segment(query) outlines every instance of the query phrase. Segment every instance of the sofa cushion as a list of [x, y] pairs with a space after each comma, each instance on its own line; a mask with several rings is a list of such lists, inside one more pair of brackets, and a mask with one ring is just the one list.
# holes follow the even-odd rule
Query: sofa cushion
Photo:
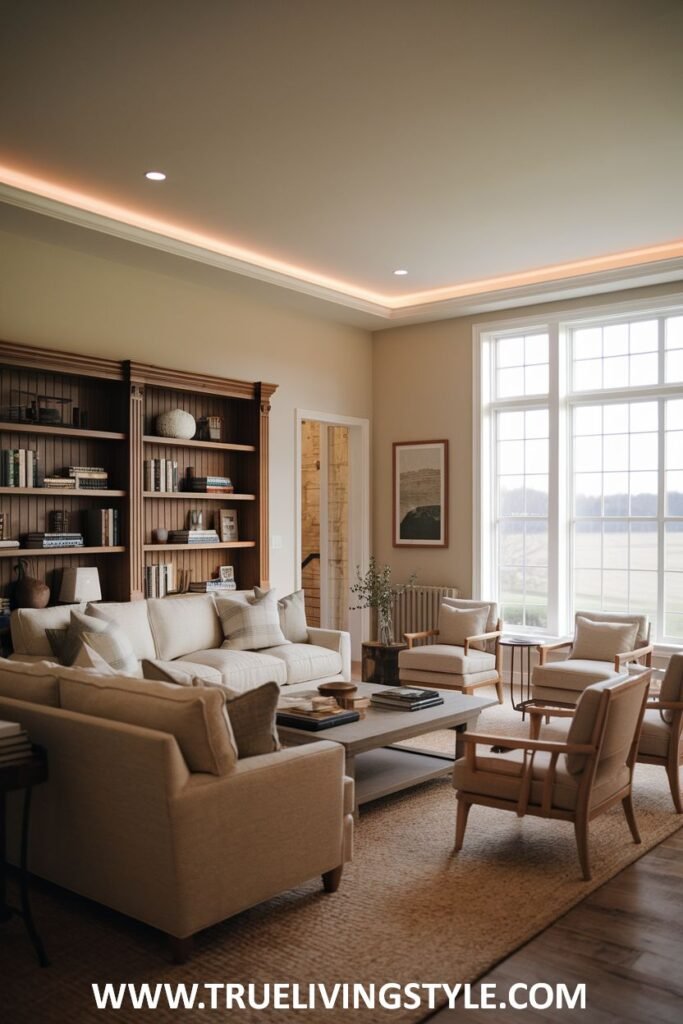
[[532, 679], [535, 695], [535, 687], [540, 686], [558, 690], [581, 691], [592, 684], [617, 677], [616, 673], [611, 662], [603, 661], [581, 660], [571, 659], [547, 663], [546, 665], [534, 667]]
[[269, 648], [262, 653], [273, 657], [283, 662], [286, 668], [286, 681], [288, 685], [320, 679], [341, 674], [342, 670], [342, 659], [339, 653], [330, 649], [307, 643], [288, 643], [286, 644]]
[[[277, 600], [278, 611], [281, 630], [287, 641], [294, 643], [308, 643], [309, 637], [306, 616], [304, 590], [299, 590]], [[256, 586], [253, 591], [257, 597], [266, 593]]]
[[[226, 708], [240, 759], [271, 753], [280, 749], [280, 744], [276, 724], [276, 712], [280, 691], [277, 683], [269, 682], [254, 689], [237, 694], [224, 688], [227, 699]], [[222, 685], [208, 682], [204, 679], [194, 679], [194, 685], [200, 687], [208, 685]]]
[[201, 665], [210, 666], [219, 671], [224, 685], [237, 692], [242, 692], [272, 681], [284, 686], [287, 681], [286, 668], [282, 660], [270, 656], [263, 652], [245, 652], [219, 648], [215, 650], [196, 651], [189, 654], [182, 662], [189, 661]]
[[157, 658], [167, 660], [179, 658], [193, 650], [217, 648], [222, 643], [223, 635], [220, 622], [213, 599], [211, 595], [197, 595], [192, 597], [151, 599], [147, 601], [150, 626], [154, 640]]
[[94, 647], [97, 642], [94, 638], [99, 634], [106, 634], [108, 638], [98, 649], [98, 653], [124, 675], [140, 675], [139, 665], [130, 641], [121, 627], [115, 621], [87, 615], [83, 612], [72, 610], [67, 630], [47, 629], [48, 639], [58, 660], [65, 665], [73, 665], [84, 641]]
[[185, 660], [167, 661], [160, 659], [144, 659], [142, 663], [142, 672], [145, 679], [175, 683], [177, 685], [192, 686], [197, 678], [202, 682], [223, 684], [221, 674], [218, 670], [206, 665]]
[[569, 655], [569, 660], [597, 661], [614, 662], [616, 655], [629, 652], [635, 649], [638, 630], [638, 623], [604, 621], [596, 622], [581, 616], [577, 616], [574, 643]]
[[95, 604], [91, 603], [86, 606], [86, 613], [97, 618], [116, 622], [127, 636], [137, 659], [154, 658], [156, 653], [148, 615], [147, 602], [143, 600], [124, 602], [102, 602]]
[[54, 663], [44, 662], [23, 662], [0, 658], [0, 697], [4, 697], [59, 708], [59, 689], [56, 675], [57, 667]]
[[47, 629], [65, 629], [69, 626], [71, 611], [80, 609], [81, 605], [59, 605], [43, 609], [16, 609], [11, 613], [10, 622], [13, 651], [17, 654], [23, 654], [48, 658], [52, 657], [53, 652], [46, 633]]
[[488, 609], [483, 607], [466, 609], [452, 606], [446, 603], [442, 603], [439, 610], [438, 627], [440, 645], [452, 645], [462, 647], [467, 637], [485, 633], [488, 616]]
[[166, 683], [130, 679], [119, 676], [103, 678], [94, 676], [59, 678], [60, 706], [66, 710], [173, 734], [176, 739], [190, 771], [224, 776], [234, 767], [237, 756], [236, 746], [225, 707], [225, 694], [218, 688], [188, 688]]
[[438, 643], [417, 647], [399, 652], [399, 668], [407, 670], [431, 671], [456, 675], [463, 675], [495, 670], [496, 664], [495, 654], [472, 649], [465, 656], [463, 647]]
[[281, 631], [276, 594], [273, 590], [266, 592], [259, 590], [259, 594], [245, 600], [239, 599], [219, 598], [216, 602], [222, 625], [225, 640], [222, 646], [226, 649], [245, 651], [255, 651], [289, 643]]
[[647, 756], [667, 757], [672, 735], [672, 726], [661, 717], [659, 710], [653, 709], [645, 712], [638, 748], [638, 752]]

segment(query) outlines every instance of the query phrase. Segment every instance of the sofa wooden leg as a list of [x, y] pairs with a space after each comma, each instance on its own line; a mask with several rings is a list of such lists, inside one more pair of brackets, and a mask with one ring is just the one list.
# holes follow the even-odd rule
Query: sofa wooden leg
[[193, 941], [193, 937], [179, 938], [168, 934], [168, 942], [172, 960], [176, 964], [182, 964], [186, 963], [192, 953]]
[[323, 873], [322, 878], [324, 889], [326, 893], [333, 893], [337, 891], [341, 881], [343, 870], [343, 865], [341, 865], [330, 871]]

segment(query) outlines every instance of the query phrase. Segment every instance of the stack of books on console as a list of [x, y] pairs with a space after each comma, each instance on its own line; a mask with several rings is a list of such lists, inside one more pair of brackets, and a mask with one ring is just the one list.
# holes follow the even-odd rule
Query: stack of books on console
[[443, 704], [443, 698], [437, 690], [419, 689], [408, 689], [404, 687], [397, 687], [390, 689], [376, 692], [371, 697], [371, 703], [374, 707], [398, 710], [415, 711]]
[[237, 586], [235, 581], [225, 581], [218, 579], [212, 579], [203, 581], [197, 581], [190, 583], [189, 593], [222, 593], [236, 590]]
[[210, 544], [219, 543], [220, 539], [215, 529], [192, 529], [188, 530], [179, 530], [171, 531], [169, 535], [169, 542], [175, 544]]
[[32, 532], [27, 535], [27, 548], [63, 548], [82, 547], [84, 543], [83, 533], [61, 532]]
[[0, 721], [0, 765], [4, 766], [23, 763], [31, 759], [33, 752], [26, 731], [17, 723], [4, 721]]

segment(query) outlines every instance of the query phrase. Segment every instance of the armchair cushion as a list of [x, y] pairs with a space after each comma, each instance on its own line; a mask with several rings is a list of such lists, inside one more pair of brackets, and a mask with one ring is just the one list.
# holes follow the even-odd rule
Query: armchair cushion
[[488, 613], [486, 608], [461, 609], [442, 603], [440, 607], [438, 623], [439, 637], [439, 643], [443, 645], [463, 646], [467, 637], [481, 634], [485, 632]]
[[668, 756], [672, 733], [671, 725], [662, 719], [659, 710], [652, 709], [645, 712], [638, 749], [639, 754], [664, 758]]
[[480, 650], [471, 650], [466, 656], [462, 646], [439, 643], [400, 651], [399, 656], [399, 669], [434, 672], [463, 675], [495, 670], [496, 664], [495, 655]]
[[262, 653], [280, 660], [286, 665], [286, 681], [289, 685], [302, 682], [312, 681], [341, 674], [342, 670], [342, 657], [338, 651], [308, 643], [287, 643], [286, 645], [276, 646], [266, 649]]
[[[441, 603], [453, 608], [464, 610], [481, 609], [485, 610], [487, 614], [486, 625], [485, 629], [477, 632], [490, 632], [496, 630], [498, 619], [498, 607], [496, 603], [469, 599], [444, 597]], [[468, 635], [476, 635], [472, 633]]]
[[617, 674], [611, 662], [599, 660], [582, 660], [568, 659], [536, 666], [533, 671], [533, 678], [534, 696], [536, 696], [536, 686], [546, 687], [554, 690], [583, 691], [587, 687], [599, 682], [616, 678]]
[[577, 610], [575, 614], [575, 621], [580, 617], [596, 623], [607, 622], [625, 623], [636, 624], [637, 628], [636, 640], [633, 649], [648, 645], [650, 634], [650, 624], [647, 614], [611, 612], [589, 610], [585, 611]]
[[[660, 699], [664, 702], [679, 702], [683, 701], [683, 654], [674, 654], [671, 657], [661, 684], [660, 695]], [[673, 719], [673, 711], [669, 709], [662, 710], [662, 716], [666, 722], [671, 723]]]
[[[595, 684], [584, 690], [580, 697], [567, 734], [567, 742], [577, 744], [588, 744], [592, 742], [596, 718], [604, 690], [619, 685], [624, 681], [624, 676], [614, 675], [614, 677]], [[586, 754], [567, 754], [567, 769], [571, 775], [579, 775], [584, 770], [586, 762]]]
[[569, 655], [570, 660], [614, 662], [616, 655], [635, 650], [638, 630], [638, 623], [604, 621], [596, 622], [582, 616], [577, 616], [574, 643]]

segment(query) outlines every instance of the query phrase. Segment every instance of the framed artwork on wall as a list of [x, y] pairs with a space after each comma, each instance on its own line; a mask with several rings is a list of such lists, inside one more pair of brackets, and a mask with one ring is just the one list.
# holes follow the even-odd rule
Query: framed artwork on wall
[[399, 442], [393, 443], [393, 546], [398, 547], [448, 547], [448, 440]]

